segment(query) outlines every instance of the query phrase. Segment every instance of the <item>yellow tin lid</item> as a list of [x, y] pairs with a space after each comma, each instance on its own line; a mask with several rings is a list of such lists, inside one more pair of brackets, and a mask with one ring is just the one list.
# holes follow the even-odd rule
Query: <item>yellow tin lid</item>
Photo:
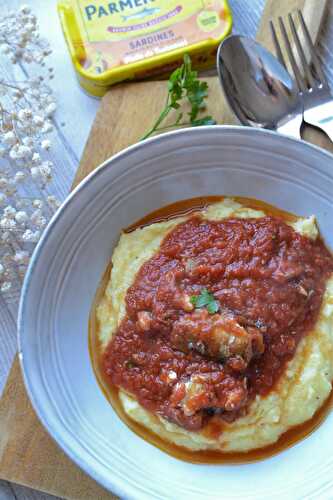
[[81, 84], [88, 92], [96, 96], [102, 96], [110, 85], [124, 80], [141, 79], [169, 73], [179, 64], [185, 52], [192, 56], [193, 66], [201, 70], [214, 64], [216, 49], [220, 42], [230, 33], [232, 25], [232, 15], [227, 0], [61, 0], [58, 4], [58, 11], [73, 63]]

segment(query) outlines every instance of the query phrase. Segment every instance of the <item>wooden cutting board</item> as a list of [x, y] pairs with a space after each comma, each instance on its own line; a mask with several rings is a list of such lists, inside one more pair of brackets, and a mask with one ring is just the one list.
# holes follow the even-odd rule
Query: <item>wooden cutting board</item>
[[[116, 498], [98, 485], [71, 462], [50, 437], [39, 422], [32, 408], [23, 384], [18, 360], [16, 357], [0, 405], [0, 478], [21, 484], [65, 498], [81, 500], [100, 500]], [[93, 126], [75, 179], [74, 186], [103, 161], [125, 147], [136, 142], [148, 128], [159, 113], [161, 104], [165, 100], [166, 88], [165, 82], [147, 82], [143, 83], [120, 85], [114, 88], [103, 98]], [[325, 0], [269, 0], [266, 6], [257, 38], [270, 49], [271, 45], [268, 20], [279, 15], [284, 15], [294, 8], [303, 8], [307, 19], [312, 19], [311, 26], [312, 35], [316, 37], [319, 27], [318, 12], [322, 13]], [[209, 97], [208, 110], [219, 123], [235, 123], [225, 103], [216, 77], [209, 77]], [[304, 138], [333, 152], [333, 146], [326, 136], [313, 128], [306, 128]], [[312, 12], [315, 3], [316, 15]]]

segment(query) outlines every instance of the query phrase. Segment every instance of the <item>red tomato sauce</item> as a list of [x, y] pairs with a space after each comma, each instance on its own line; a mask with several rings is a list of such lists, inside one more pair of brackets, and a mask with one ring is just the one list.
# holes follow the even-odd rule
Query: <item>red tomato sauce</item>
[[[293, 356], [300, 340], [314, 325], [317, 320], [327, 279], [333, 270], [333, 258], [320, 239], [313, 241], [300, 235], [278, 217], [270, 216], [258, 219], [227, 219], [220, 221], [206, 221], [196, 214], [169, 233], [163, 241], [157, 254], [142, 266], [126, 296], [126, 315], [103, 356], [103, 369], [106, 379], [112, 384], [133, 394], [142, 406], [189, 430], [200, 430], [211, 418], [231, 421], [244, 414], [256, 394], [266, 395], [275, 385], [287, 363]], [[193, 305], [193, 297], [198, 297], [206, 289], [218, 304], [218, 311], [211, 314], [204, 307], [196, 311]], [[226, 325], [232, 322], [233, 326], [229, 331]], [[214, 347], [210, 343], [214, 337]]]

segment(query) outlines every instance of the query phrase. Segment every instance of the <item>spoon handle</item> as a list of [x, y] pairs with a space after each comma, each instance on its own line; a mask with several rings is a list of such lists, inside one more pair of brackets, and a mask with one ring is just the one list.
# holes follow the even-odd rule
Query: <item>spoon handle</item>
[[306, 123], [307, 123], [314, 126], [319, 128], [324, 131], [331, 140], [333, 143], [333, 113], [332, 116], [325, 117], [325, 119], [320, 119], [307, 114], [304, 119]]

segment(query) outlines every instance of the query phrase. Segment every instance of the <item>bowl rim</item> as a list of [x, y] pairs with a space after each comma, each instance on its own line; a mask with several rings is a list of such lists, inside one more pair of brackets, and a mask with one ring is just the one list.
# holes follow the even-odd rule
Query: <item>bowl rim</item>
[[23, 351], [24, 319], [26, 312], [26, 305], [29, 286], [33, 276], [36, 263], [46, 244], [53, 228], [64, 212], [72, 203], [73, 199], [77, 197], [94, 178], [100, 176], [106, 168], [110, 167], [119, 160], [151, 144], [157, 144], [165, 141], [174, 136], [185, 135], [199, 135], [219, 131], [223, 133], [230, 133], [236, 130], [245, 134], [256, 135], [265, 135], [269, 137], [274, 137], [278, 140], [294, 143], [301, 143], [304, 148], [314, 150], [318, 153], [327, 157], [333, 163], [333, 154], [320, 147], [296, 138], [278, 133], [272, 130], [239, 125], [217, 125], [213, 126], [202, 126], [171, 131], [147, 139], [129, 146], [104, 161], [85, 177], [69, 194], [50, 220], [34, 250], [22, 286], [19, 304], [17, 323], [18, 356], [25, 388], [36, 415], [44, 428], [61, 449], [83, 472], [96, 481], [108, 491], [112, 488], [112, 492], [122, 498], [131, 498], [137, 500], [122, 481], [111, 475], [107, 483], [96, 469], [92, 467], [76, 453], [58, 431], [49, 424], [47, 416], [43, 409], [43, 405], [34, 394], [33, 384], [30, 380], [29, 371], [25, 364], [25, 360]]

